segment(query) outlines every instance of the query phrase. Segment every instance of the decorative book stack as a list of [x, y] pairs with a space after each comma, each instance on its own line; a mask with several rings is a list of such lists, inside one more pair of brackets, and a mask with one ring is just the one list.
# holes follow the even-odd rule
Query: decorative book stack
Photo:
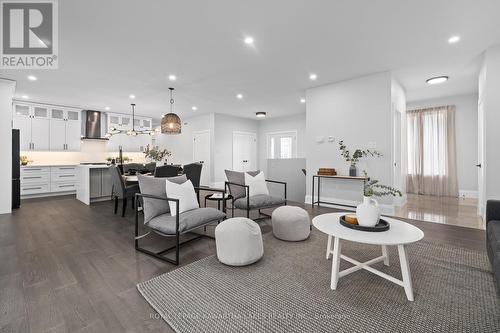
[[329, 176], [333, 176], [338, 174], [334, 168], [319, 168], [317, 175]]

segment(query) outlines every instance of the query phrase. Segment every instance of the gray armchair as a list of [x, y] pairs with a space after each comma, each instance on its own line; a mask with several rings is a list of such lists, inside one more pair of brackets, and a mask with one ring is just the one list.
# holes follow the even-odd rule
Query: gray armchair
[[139, 192], [139, 188], [138, 184], [126, 185], [120, 171], [117, 166], [110, 166], [109, 169], [111, 174], [112, 184], [112, 195], [114, 199], [114, 212], [116, 215], [118, 208], [118, 202], [120, 198], [123, 204], [122, 213], [122, 217], [126, 216], [125, 215], [127, 205], [127, 201], [129, 198], [132, 199], [132, 208], [134, 208], [134, 199], [135, 194]]
[[488, 257], [491, 265], [492, 269], [496, 282], [497, 289], [497, 293], [500, 297], [500, 200], [488, 200], [486, 206], [486, 244]]
[[[135, 249], [140, 252], [147, 254], [161, 260], [177, 265], [179, 264], [179, 258], [180, 246], [191, 241], [203, 237], [214, 238], [208, 234], [195, 232], [195, 230], [204, 227], [204, 232], [208, 224], [220, 223], [226, 217], [225, 213], [213, 208], [198, 208], [188, 211], [179, 214], [179, 199], [167, 198], [165, 187], [165, 181], [167, 180], [181, 184], [188, 180], [185, 175], [167, 178], [150, 177], [139, 175], [138, 177], [141, 193], [136, 193], [136, 207], [138, 202], [142, 199], [142, 210], [144, 217], [144, 225], [151, 230], [150, 232], [143, 235], [139, 235], [139, 209], [136, 208], [135, 222]], [[139, 245], [139, 240], [146, 237], [151, 231], [157, 234], [166, 237], [175, 238], [175, 245], [160, 251], [154, 251], [144, 248]], [[175, 216], [170, 215], [169, 202], [177, 202], [176, 208], [177, 210]], [[164, 255], [169, 253], [175, 249], [175, 258], [170, 258]], [[188, 235], [191, 237], [181, 242], [181, 236]], [[222, 190], [208, 189], [209, 191], [220, 192], [224, 192]]]
[[[252, 195], [251, 191], [248, 185], [244, 185], [244, 173], [227, 170], [225, 170], [228, 181], [225, 182], [225, 191], [229, 191], [232, 203], [231, 208], [233, 218], [234, 216], [234, 208], [245, 210], [248, 219], [250, 216], [250, 211], [254, 210], [258, 210], [259, 216], [256, 220], [263, 218], [268, 218], [271, 216], [260, 211], [263, 209], [282, 206], [287, 204], [287, 183], [273, 180], [265, 180], [269, 183], [279, 184], [283, 186], [283, 197], [262, 194], [256, 195]], [[253, 176], [259, 173], [259, 171], [247, 172]]]

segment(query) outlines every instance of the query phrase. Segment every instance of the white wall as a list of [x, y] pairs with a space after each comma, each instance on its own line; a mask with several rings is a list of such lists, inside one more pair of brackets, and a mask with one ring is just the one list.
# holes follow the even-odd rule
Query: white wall
[[483, 163], [484, 187], [484, 197], [480, 204], [481, 211], [484, 212], [486, 200], [491, 199], [500, 199], [500, 155], [498, 151], [500, 140], [500, 132], [498, 128], [500, 121], [500, 45], [489, 49], [485, 52], [483, 65], [482, 66], [479, 85], [479, 100], [483, 103], [484, 111], [484, 133], [482, 133], [484, 141], [484, 159]]
[[0, 191], [0, 214], [11, 213], [12, 199], [11, 193], [12, 191], [12, 123], [12, 101], [15, 92], [16, 82], [14, 81], [4, 79], [0, 79], [0, 111], [2, 115], [2, 120], [0, 123], [0, 142], [3, 142], [0, 146], [0, 158], [3, 162], [0, 169], [0, 184], [2, 184], [2, 191]]
[[469, 196], [473, 196], [477, 195], [477, 180], [477, 167], [478, 139], [478, 127], [477, 108], [478, 94], [463, 95], [451, 96], [408, 103], [407, 108], [408, 110], [431, 107], [450, 105], [456, 105], [455, 127], [456, 131], [457, 174], [460, 193]]
[[[222, 182], [226, 180], [224, 170], [227, 169], [232, 170], [233, 166], [232, 156], [233, 140], [233, 132], [235, 131], [255, 133], [257, 136], [259, 132], [259, 121], [245, 118], [236, 117], [220, 114], [215, 114], [214, 123], [215, 130], [214, 163], [214, 182]], [[259, 142], [257, 142], [257, 156], [259, 156], [259, 147], [258, 149]]]
[[[193, 132], [209, 130], [214, 134], [213, 114], [205, 114], [199, 116], [187, 118], [182, 120], [183, 124], [181, 134], [175, 135], [161, 134], [157, 134], [154, 144], [163, 149], [167, 149], [172, 151], [172, 156], [168, 159], [168, 163], [183, 164], [193, 163]], [[212, 141], [212, 147], [214, 147], [213, 140]]]
[[306, 114], [302, 113], [284, 117], [272, 118], [259, 121], [258, 143], [259, 161], [258, 165], [260, 170], [263, 170], [266, 175], [267, 175], [267, 134], [276, 132], [297, 131], [297, 158], [301, 158], [305, 157], [306, 146], [305, 142], [306, 136]]
[[[349, 148], [369, 148], [371, 143], [375, 143], [375, 148], [385, 155], [380, 158], [368, 158], [361, 161], [358, 165], [359, 172], [366, 169], [371, 177], [379, 180], [384, 184], [392, 184], [392, 171], [391, 164], [392, 160], [391, 87], [391, 73], [385, 72], [314, 88], [307, 90], [306, 145], [307, 171], [309, 175], [315, 174], [320, 167], [335, 167], [339, 174], [348, 174], [349, 165], [340, 155], [338, 141], [343, 139]], [[332, 180], [322, 185], [322, 197], [335, 199], [339, 202], [351, 203], [358, 202], [362, 199], [362, 182], [347, 180]], [[311, 195], [311, 176], [307, 180], [307, 194]], [[316, 143], [317, 137], [324, 137], [326, 142]], [[336, 142], [328, 142], [328, 136], [333, 136]], [[383, 202], [392, 204], [392, 199], [387, 197]]]

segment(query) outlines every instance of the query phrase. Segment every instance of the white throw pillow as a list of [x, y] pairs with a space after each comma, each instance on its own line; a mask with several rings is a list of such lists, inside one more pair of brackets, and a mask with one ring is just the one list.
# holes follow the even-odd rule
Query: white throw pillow
[[253, 196], [261, 194], [269, 195], [269, 193], [265, 180], [264, 174], [261, 170], [256, 176], [253, 176], [247, 173], [244, 174], [245, 180], [245, 185], [249, 185], [249, 190], [250, 196]]
[[[170, 182], [167, 178], [166, 183], [166, 193], [168, 198], [179, 199], [179, 214], [193, 209], [199, 208], [199, 202], [198, 204], [196, 193], [190, 179], [181, 184]], [[172, 216], [176, 216], [176, 203], [172, 201], [169, 201], [170, 212]]]

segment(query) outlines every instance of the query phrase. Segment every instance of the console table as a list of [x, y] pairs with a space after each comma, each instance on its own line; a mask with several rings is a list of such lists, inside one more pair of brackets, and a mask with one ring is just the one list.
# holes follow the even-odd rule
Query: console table
[[[312, 199], [311, 201], [313, 207], [316, 203], [319, 207], [320, 204], [329, 204], [347, 207], [355, 208], [357, 206], [343, 204], [332, 202], [321, 201], [321, 179], [325, 178], [328, 179], [352, 180], [361, 181], [369, 180], [369, 177], [360, 176], [352, 177], [354, 176], [336, 175], [331, 176], [323, 175], [312, 175], [312, 191], [311, 195]], [[316, 182], [317, 184], [317, 201], [315, 201], [315, 194]]]

